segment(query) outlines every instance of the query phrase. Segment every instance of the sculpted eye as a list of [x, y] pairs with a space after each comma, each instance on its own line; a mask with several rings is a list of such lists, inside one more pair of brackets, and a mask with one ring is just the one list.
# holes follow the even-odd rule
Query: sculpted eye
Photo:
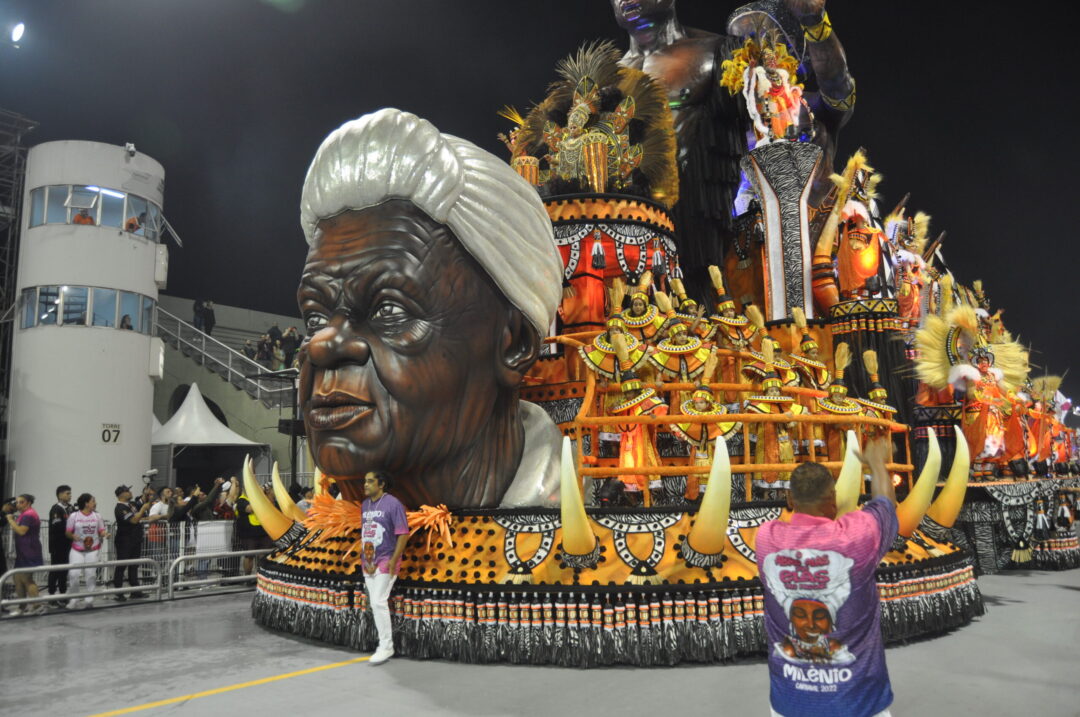
[[372, 314], [372, 318], [379, 321], [389, 322], [400, 321], [408, 318], [409, 314], [407, 310], [399, 304], [389, 301], [383, 301], [376, 306]]
[[329, 323], [325, 316], [318, 314], [309, 314], [306, 320], [306, 327], [309, 335], [314, 333], [322, 329]]

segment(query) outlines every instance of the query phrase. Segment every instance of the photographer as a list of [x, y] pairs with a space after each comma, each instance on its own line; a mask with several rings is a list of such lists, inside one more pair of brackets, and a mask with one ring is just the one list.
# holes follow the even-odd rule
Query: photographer
[[[71, 542], [65, 535], [67, 519], [76, 510], [71, 503], [71, 487], [63, 483], [56, 488], [57, 502], [49, 509], [49, 522], [48, 545], [50, 556], [50, 564], [55, 565], [66, 564], [70, 553]], [[48, 593], [51, 595], [67, 593], [68, 571], [49, 571], [48, 580]], [[63, 607], [58, 601], [51, 603], [56, 607]]]
[[[16, 555], [15, 568], [43, 566], [42, 548], [40, 540], [40, 518], [33, 508], [34, 496], [23, 493], [12, 502], [4, 503], [3, 510], [7, 521], [13, 532]], [[38, 590], [33, 573], [18, 573], [13, 578], [17, 598], [38, 597]], [[42, 614], [46, 609], [44, 603], [32, 606], [26, 606], [25, 610], [20, 606], [13, 609], [11, 614]]]
[[[115, 546], [117, 560], [135, 559], [141, 557], [142, 530], [141, 524], [151, 506], [150, 502], [144, 502], [139, 508], [134, 505], [130, 486], [122, 485], [114, 489], [118, 501], [114, 511], [116, 530]], [[126, 566], [129, 585], [134, 588], [139, 585], [138, 573], [139, 565]], [[122, 588], [125, 566], [115, 568], [113, 576], [113, 588]], [[119, 602], [125, 602], [127, 597], [122, 594], [117, 594], [114, 599]], [[143, 593], [136, 591], [131, 593], [131, 597], [136, 599], [144, 597]]]

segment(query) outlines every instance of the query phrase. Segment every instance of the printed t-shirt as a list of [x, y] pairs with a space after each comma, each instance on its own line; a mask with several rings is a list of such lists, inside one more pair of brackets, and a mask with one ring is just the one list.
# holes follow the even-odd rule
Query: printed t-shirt
[[40, 538], [40, 518], [32, 507], [21, 512], [16, 521], [17, 525], [28, 527], [27, 532], [23, 535], [14, 534], [14, 539], [16, 556], [15, 567], [35, 567], [43, 564], [42, 549]]
[[885, 498], [877, 498], [836, 520], [794, 512], [790, 522], [770, 521], [759, 528], [756, 538], [757, 563], [763, 587], [771, 689], [770, 699], [773, 710], [788, 717], [868, 717], [888, 708], [893, 698], [886, 666], [880, 627], [880, 600], [874, 572], [898, 533], [895, 505]]
[[114, 510], [114, 516], [116, 524], [116, 542], [138, 542], [142, 537], [142, 529], [141, 525], [131, 523], [131, 519], [136, 515], [139, 509], [134, 503], [122, 503], [118, 502]]
[[[409, 530], [405, 509], [401, 502], [392, 495], [384, 493], [378, 500], [365, 499], [361, 505], [362, 519], [363, 560], [366, 566], [376, 565], [379, 572], [386, 573], [392, 572], [389, 563], [395, 549], [397, 536], [408, 534]], [[393, 566], [395, 573], [398, 566]]]
[[[79, 510], [68, 516], [66, 530], [74, 534], [75, 538], [72, 542], [72, 548], [79, 552], [90, 552], [99, 550], [101, 546], [101, 533], [105, 528], [103, 520], [97, 512], [92, 512], [88, 515]], [[93, 542], [90, 548], [85, 548], [84, 540], [87, 536], [93, 538]]]

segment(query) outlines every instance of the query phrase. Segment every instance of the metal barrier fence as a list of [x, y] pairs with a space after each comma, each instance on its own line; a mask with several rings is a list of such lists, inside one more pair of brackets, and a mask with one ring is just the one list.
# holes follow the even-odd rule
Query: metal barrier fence
[[[241, 560], [247, 556], [264, 555], [271, 550], [239, 550], [233, 534], [234, 522], [230, 520], [212, 520], [192, 523], [167, 523], [163, 521], [142, 525], [143, 533], [138, 558], [117, 559], [115, 525], [111, 522], [106, 523], [108, 534], [103, 538], [99, 562], [82, 565], [71, 565], [66, 562], [51, 563], [48, 525], [43, 522], [41, 532], [43, 555], [48, 564], [34, 567], [10, 569], [0, 577], [0, 608], [27, 604], [138, 592], [154, 592], [157, 600], [166, 588], [170, 600], [176, 589], [216, 586], [228, 586], [248, 582], [254, 584], [255, 575], [241, 575]], [[73, 569], [93, 570], [100, 588], [92, 593], [60, 592], [48, 594], [45, 582], [36, 581], [41, 593], [38, 598], [14, 598], [12, 576], [19, 574], [42, 574], [65, 573]], [[4, 550], [8, 566], [14, 565], [14, 540], [6, 527], [0, 534], [0, 549]], [[137, 565], [137, 586], [123, 583], [129, 577], [127, 567]], [[124, 579], [121, 586], [114, 586], [117, 576]], [[55, 580], [48, 580], [49, 586], [59, 588]]]

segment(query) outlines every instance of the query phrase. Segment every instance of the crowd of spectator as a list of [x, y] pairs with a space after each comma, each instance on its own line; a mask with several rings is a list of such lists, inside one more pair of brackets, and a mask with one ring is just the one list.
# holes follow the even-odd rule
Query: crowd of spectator
[[271, 371], [279, 371], [288, 368], [298, 368], [297, 352], [302, 341], [298, 328], [293, 326], [282, 332], [278, 325], [274, 323], [260, 338], [257, 343], [250, 339], [246, 340], [242, 350], [245, 356]]
[[[183, 546], [194, 546], [199, 525], [215, 521], [232, 521], [231, 543], [214, 547], [214, 552], [267, 549], [273, 546], [258, 520], [240, 482], [234, 477], [227, 480], [218, 476], [207, 493], [197, 484], [186, 491], [183, 487], [163, 487], [158, 491], [147, 485], [137, 497], [129, 485], [116, 486], [112, 522], [107, 524], [99, 512], [95, 496], [85, 492], [72, 504], [72, 488], [65, 484], [56, 488], [56, 502], [49, 510], [44, 530], [32, 494], [22, 494], [2, 505], [5, 526], [10, 528], [16, 568], [32, 568], [46, 565], [41, 536], [46, 533], [49, 565], [69, 565], [70, 569], [48, 571], [47, 591], [55, 600], [10, 608], [8, 615], [45, 613], [49, 606], [76, 610], [93, 607], [94, 597], [66, 598], [66, 593], [91, 593], [95, 591], [103, 541], [112, 539], [116, 560], [133, 560], [148, 556], [167, 568], [178, 556]], [[140, 589], [139, 563], [113, 567], [110, 586], [120, 591], [126, 581], [131, 591], [114, 593], [112, 598], [119, 602], [147, 597]], [[35, 598], [40, 595], [34, 572], [13, 575], [15, 598]], [[223, 575], [236, 575], [240, 567], [246, 576], [254, 571], [255, 557], [246, 555], [238, 566], [236, 557], [218, 562]], [[194, 572], [198, 578], [209, 575], [210, 559], [197, 560]], [[307, 499], [310, 506], [311, 493], [294, 483], [290, 488], [295, 500]], [[0, 540], [0, 575], [7, 571], [3, 544]], [[272, 502], [276, 502], [270, 485], [261, 488]]]

